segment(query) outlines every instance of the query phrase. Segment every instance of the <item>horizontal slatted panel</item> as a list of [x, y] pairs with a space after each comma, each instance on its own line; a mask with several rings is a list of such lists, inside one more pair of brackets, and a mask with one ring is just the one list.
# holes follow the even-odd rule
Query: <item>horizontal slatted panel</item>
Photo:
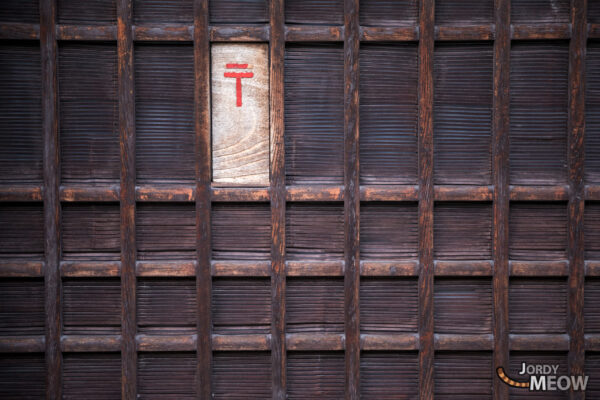
[[[590, 42], [587, 49], [586, 62], [586, 100], [585, 109], [586, 113], [585, 146], [585, 179], [587, 184], [600, 184], [600, 42]], [[596, 2], [599, 11], [598, 14], [598, 22], [600, 22], [600, 2]], [[593, 2], [588, 2], [590, 8]]]
[[509, 287], [509, 325], [511, 333], [533, 334], [566, 333], [567, 302], [567, 284], [565, 280], [555, 279], [527, 279], [511, 279]]
[[360, 249], [361, 259], [416, 259], [418, 255], [418, 214], [417, 203], [374, 203], [362, 203], [360, 213]]
[[4, 279], [0, 281], [0, 336], [11, 336], [44, 335], [45, 330], [44, 283], [42, 280], [22, 280]]
[[585, 374], [590, 377], [588, 383], [586, 390], [586, 399], [600, 398], [600, 353], [586, 353], [585, 358]]
[[71, 203], [63, 204], [61, 219], [63, 255], [64, 259], [84, 258], [120, 260], [120, 215], [119, 204]]
[[587, 278], [585, 282], [584, 295], [584, 315], [585, 323], [584, 325], [586, 333], [600, 333], [600, 279]]
[[360, 137], [359, 141], [360, 151], [360, 180], [362, 184], [414, 184], [417, 180], [417, 97], [417, 46], [413, 44], [401, 45], [363, 45], [360, 50]]
[[121, 333], [121, 289], [119, 280], [99, 280], [80, 279], [76, 280], [65, 280], [62, 285], [63, 301], [62, 300], [63, 333], [69, 335], [101, 335], [112, 334], [116, 335]]
[[445, 0], [436, 2], [435, 7], [435, 23], [441, 25], [468, 25], [489, 24], [493, 22], [494, 10], [494, 0]]
[[360, 361], [360, 391], [361, 399], [368, 400], [381, 400], [414, 399], [418, 398], [418, 357], [417, 353], [375, 352], [366, 352], [361, 354]]
[[469, 260], [480, 259], [490, 259], [492, 255], [492, 208], [490, 203], [478, 203], [455, 202], [451, 203], [439, 203], [434, 206], [434, 250], [435, 258], [440, 259]]
[[135, 24], [146, 23], [166, 23], [164, 22], [188, 23], [193, 22], [193, 4], [192, 0], [134, 0], [133, 10], [134, 20]]
[[510, 184], [539, 185], [566, 184], [567, 144], [568, 83], [569, 48], [567, 42], [523, 42], [513, 43], [511, 53], [510, 84]]
[[40, 20], [39, 11], [39, 0], [3, 0], [0, 4], [0, 22], [19, 23], [28, 23], [39, 24]]
[[136, 240], [140, 259], [195, 259], [196, 239], [195, 209], [194, 204], [181, 204], [173, 203], [167, 204], [148, 203], [136, 205]]
[[311, 352], [301, 353], [292, 352], [288, 354], [287, 361], [287, 398], [291, 400], [310, 400], [317, 399], [338, 400], [344, 398], [345, 365], [343, 353], [334, 353], [330, 352], [318, 353]]
[[144, 45], [135, 46], [136, 143], [136, 166], [138, 182], [158, 181], [181, 182], [191, 182], [195, 179], [194, 164], [194, 118], [193, 114], [194, 66], [192, 45]]
[[44, 251], [44, 238], [43, 205], [35, 203], [23, 203], [19, 204], [9, 203], [2, 203], [0, 207], [0, 244], [0, 257], [7, 257], [11, 258], [18, 257], [42, 259]]
[[137, 317], [138, 331], [146, 333], [169, 334], [196, 333], [196, 288], [195, 281], [191, 279], [139, 279], [137, 287]]
[[45, 388], [46, 372], [44, 354], [8, 354], [0, 354], [0, 398], [7, 399], [45, 399]]
[[266, 23], [269, 21], [268, 10], [268, 4], [267, 0], [209, 0], [210, 23]]
[[[33, 183], [40, 184], [42, 180], [42, 153], [41, 108], [41, 74], [40, 49], [37, 43], [22, 42], [9, 44], [5, 42], [0, 45], [0, 100], [0, 156], [0, 183], [19, 184]], [[4, 16], [3, 7], [17, 6], [11, 2], [0, 2], [0, 15]], [[11, 11], [11, 16], [26, 16], [26, 14], [12, 14], [19, 11]]]
[[447, 334], [492, 334], [493, 305], [492, 286], [490, 279], [439, 279], [435, 281], [434, 296], [434, 324], [436, 333]]
[[343, 24], [344, 5], [343, 0], [285, 0], [285, 22], [288, 24], [324, 24], [339, 25]]
[[450, 353], [436, 353], [434, 360], [434, 394], [436, 400], [456, 399], [471, 400], [477, 400], [492, 399], [492, 375], [493, 367], [491, 353], [477, 352], [452, 352]]
[[315, 203], [311, 204], [299, 203], [288, 203], [286, 214], [286, 253], [289, 259], [311, 260], [334, 260], [343, 258], [344, 250], [344, 226], [343, 205], [336, 204]]
[[288, 46], [285, 53], [285, 96], [285, 156], [286, 180], [288, 184], [343, 184], [343, 141], [344, 119], [343, 96], [343, 50], [341, 46], [333, 45]]
[[88, 354], [71, 353], [63, 354], [63, 400], [79, 400], [83, 399], [90, 400], [117, 400], [121, 398], [121, 363], [120, 354], [109, 353], [97, 354], [92, 353]]
[[151, 400], [174, 399], [189, 400], [196, 399], [196, 377], [197, 361], [194, 353], [140, 353], [138, 357], [137, 386], [138, 391], [137, 399]]
[[212, 229], [212, 257], [216, 260], [222, 259], [259, 260], [269, 260], [271, 247], [271, 212], [268, 204], [233, 204], [217, 203], [212, 205], [212, 215], [211, 219]]
[[344, 283], [342, 279], [302, 278], [294, 278], [287, 281], [286, 294], [286, 332], [291, 333], [305, 332], [310, 333], [316, 332], [320, 333], [329, 332], [344, 333]]
[[418, 11], [418, 4], [417, 0], [360, 0], [360, 24], [365, 26], [382, 25], [389, 25], [393, 26], [404, 25], [414, 25], [417, 23]]
[[600, 3], [592, 0], [593, 1], [588, 1], [588, 11], [587, 9], [588, 21], [591, 23], [600, 23]]
[[526, 260], [546, 260], [567, 259], [567, 208], [565, 203], [540, 203], [536, 202], [520, 203], [511, 203], [509, 218], [509, 254], [511, 259]]
[[491, 183], [491, 153], [493, 86], [493, 45], [486, 43], [449, 43], [436, 46], [434, 57], [434, 180], [435, 184], [460, 184], [487, 185]]
[[[569, 0], [511, 0], [511, 22], [516, 24], [537, 23], [568, 23], [570, 14], [570, 4]], [[590, 0], [591, 4], [595, 0]]]
[[[530, 374], [518, 375], [522, 368], [522, 363], [525, 362], [528, 364], [541, 364], [558, 365], [557, 375], [567, 375], [567, 370], [568, 362], [566, 353], [536, 352], [510, 352], [510, 372], [506, 371], [509, 376], [520, 381], [529, 381]], [[510, 400], [527, 400], [531, 399], [556, 400], [564, 400], [569, 399], [569, 391], [546, 391], [530, 392], [529, 390], [520, 388], [509, 388]]]
[[58, 73], [59, 77], [61, 169], [62, 182], [117, 182], [120, 176], [120, 158], [118, 124], [117, 75], [117, 50], [115, 44], [96, 44], [71, 42], [60, 44]]
[[217, 352], [213, 354], [212, 365], [212, 381], [213, 399], [230, 400], [249, 400], [253, 399], [260, 400], [271, 398], [272, 366], [270, 354], [265, 352]]
[[217, 334], [267, 334], [271, 332], [271, 288], [269, 279], [214, 279], [212, 286], [212, 312], [213, 332]]
[[596, 202], [587, 202], [585, 206], [584, 227], [585, 249], [585, 258], [592, 260], [600, 260], [600, 203]]
[[81, 24], [85, 25], [100, 24], [116, 24], [116, 0], [57, 0], [58, 14], [58, 23], [63, 24]]
[[418, 320], [418, 288], [416, 279], [375, 279], [363, 278], [360, 282], [360, 325], [361, 333], [370, 334], [404, 332], [416, 332]]

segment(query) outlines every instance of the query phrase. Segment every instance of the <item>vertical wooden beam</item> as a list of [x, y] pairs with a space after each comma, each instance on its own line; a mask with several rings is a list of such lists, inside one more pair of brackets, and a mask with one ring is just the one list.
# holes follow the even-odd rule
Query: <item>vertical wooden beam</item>
[[359, 31], [359, 0], [344, 0], [344, 7], [344, 145], [344, 205], [345, 227], [345, 321], [346, 399], [359, 399], [360, 393], [359, 387], [360, 381], [360, 347], [359, 296], [360, 274], [359, 233], [360, 197], [359, 174], [359, 55], [360, 48]]
[[197, 267], [196, 274], [197, 308], [197, 327], [198, 331], [197, 348], [197, 365], [198, 382], [197, 394], [200, 399], [210, 399], [212, 395], [211, 381], [212, 363], [211, 330], [211, 291], [212, 287], [211, 266], [211, 125], [210, 102], [210, 53], [208, 19], [208, 0], [194, 0], [194, 49], [195, 75], [194, 98], [195, 132], [196, 210]]
[[270, 58], [271, 62], [270, 75], [270, 110], [271, 144], [270, 182], [271, 194], [271, 251], [272, 319], [272, 339], [271, 346], [273, 387], [272, 398], [276, 400], [284, 400], [286, 396], [286, 379], [285, 298], [286, 284], [285, 261], [285, 211], [286, 207], [284, 133], [284, 68], [285, 46], [284, 17], [284, 0], [270, 0]]
[[[587, 37], [587, 18], [586, 14], [587, 0], [571, 0], [571, 14], [572, 34], [569, 55], [569, 94], [568, 173], [570, 186], [568, 208], [568, 254], [570, 266], [570, 273], [568, 281], [568, 332], [570, 336], [570, 348], [568, 358], [570, 375], [580, 375], [584, 373], [585, 346], [584, 339], [584, 295], [583, 291], [584, 283], [584, 191], [584, 141], [585, 119], [585, 57]], [[584, 392], [571, 392], [571, 399], [584, 399]]]
[[419, 176], [419, 262], [420, 266], [419, 283], [419, 324], [420, 344], [419, 361], [420, 365], [419, 374], [420, 399], [433, 399], [434, 333], [433, 306], [434, 272], [433, 267], [433, 216], [434, 198], [433, 175], [433, 62], [434, 40], [434, 0], [421, 0], [420, 7], [419, 74], [419, 124], [418, 128]]
[[[510, 72], [510, 0], [495, 0], [496, 12], [495, 18], [496, 30], [496, 36], [494, 44], [494, 71], [493, 86], [494, 90], [493, 105], [493, 182], [494, 186], [493, 201], [493, 243], [494, 265], [493, 283], [494, 305], [494, 373], [497, 367], [508, 368], [509, 360], [508, 293], [509, 278], [508, 255], [509, 191], [509, 135], [510, 99], [509, 94]], [[494, 377], [493, 391], [495, 400], [508, 400], [508, 386]]]
[[121, 260], [122, 336], [121, 354], [122, 360], [122, 398], [128, 400], [136, 399], [136, 380], [137, 358], [135, 338], [136, 332], [136, 282], [135, 271], [136, 249], [135, 224], [135, 110], [132, 17], [132, 0], [118, 0], [117, 4], [118, 22], [117, 47], [118, 51], [119, 107], [119, 120], [121, 167], [120, 176]]
[[57, 59], [56, 24], [56, 0], [40, 0], [40, 37], [42, 72], [42, 99], [44, 150], [43, 154], [44, 176], [44, 225], [45, 247], [45, 292], [46, 358], [47, 378], [46, 387], [47, 399], [61, 399], [61, 362], [60, 339], [61, 332], [60, 307], [60, 274], [59, 270], [60, 256], [60, 211], [59, 188], [60, 178], [59, 155]]

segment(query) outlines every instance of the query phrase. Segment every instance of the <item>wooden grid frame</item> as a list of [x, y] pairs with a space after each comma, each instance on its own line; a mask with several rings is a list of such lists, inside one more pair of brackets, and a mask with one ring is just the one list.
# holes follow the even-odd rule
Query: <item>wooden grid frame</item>
[[[421, 0], [418, 27], [396, 28], [359, 26], [359, 0], [344, 0], [344, 24], [340, 26], [285, 26], [283, 0], [270, 0], [270, 25], [210, 26], [208, 19], [208, 0], [194, 0], [194, 24], [132, 25], [132, 0], [117, 0], [118, 25], [94, 26], [59, 25], [56, 21], [56, 0], [40, 0], [40, 24], [1, 23], [0, 38], [14, 40], [40, 40], [42, 56], [44, 159], [44, 187], [0, 187], [0, 202], [44, 201], [45, 262], [0, 263], [1, 277], [44, 277], [46, 284], [46, 337], [0, 338], [0, 350], [7, 352], [46, 352], [48, 399], [61, 398], [61, 352], [120, 351], [122, 355], [122, 398], [135, 399], [137, 351], [197, 351], [198, 397], [211, 398], [211, 360], [213, 350], [271, 350], [273, 373], [273, 399], [286, 398], [286, 350], [344, 350], [346, 359], [346, 399], [359, 399], [360, 350], [419, 350], [419, 397], [433, 398], [433, 363], [435, 350], [493, 350], [494, 367], [508, 365], [509, 350], [544, 350], [567, 351], [571, 374], [583, 374], [585, 350], [600, 351], [600, 336], [583, 334], [583, 276], [600, 276], [600, 261], [583, 261], [583, 217], [585, 200], [600, 201], [600, 187], [583, 184], [584, 93], [585, 49], [588, 38], [600, 38], [600, 25], [586, 23], [586, 0], [571, 0], [571, 24], [510, 25], [510, 0], [495, 0], [495, 24], [463, 27], [434, 25], [434, 0]], [[121, 185], [100, 188], [60, 186], [57, 81], [57, 45], [57, 41], [116, 41], [118, 49], [119, 121], [121, 156]], [[270, 120], [273, 151], [270, 188], [211, 188], [209, 48], [211, 42], [254, 42], [270, 42]], [[509, 65], [511, 40], [570, 39], [569, 74], [568, 185], [552, 187], [510, 186], [508, 177]], [[133, 41], [193, 41], [195, 66], [194, 110], [195, 120], [196, 184], [192, 186], [162, 187], [135, 184], [135, 141], [133, 61]], [[493, 186], [441, 186], [433, 184], [433, 54], [435, 41], [494, 41]], [[359, 185], [358, 62], [360, 42], [418, 42], [419, 66], [419, 174], [418, 185], [380, 187]], [[284, 55], [286, 42], [344, 42], [344, 186], [285, 187], [283, 97]], [[135, 232], [135, 202], [194, 202], [196, 207], [197, 259], [192, 263], [176, 263], [167, 271], [148, 261], [136, 261]], [[344, 201], [345, 262], [321, 262], [311, 265], [310, 272], [285, 257], [285, 209], [287, 201]], [[154, 337], [136, 334], [135, 286], [137, 277], [171, 275], [196, 277], [198, 308], [197, 335]], [[60, 298], [61, 277], [87, 277], [91, 276], [122, 277], [122, 335], [92, 338], [61, 335]], [[359, 218], [361, 201], [419, 201], [419, 259], [393, 265], [359, 260]], [[211, 260], [210, 205], [214, 202], [270, 202], [272, 226], [271, 262], [216, 262]], [[60, 202], [119, 202], [121, 213], [121, 261], [86, 263], [60, 260]], [[568, 201], [568, 259], [549, 263], [508, 261], [508, 213], [510, 201]], [[273, 318], [270, 335], [219, 336], [211, 333], [210, 305], [212, 276], [233, 276], [271, 277]], [[435, 201], [487, 201], [493, 203], [493, 260], [459, 263], [433, 259], [433, 207]], [[433, 292], [434, 276], [487, 276], [493, 279], [494, 311], [493, 335], [433, 335]], [[568, 276], [568, 335], [515, 335], [508, 332], [508, 276]], [[360, 335], [358, 292], [361, 276], [395, 276], [419, 277], [419, 334]], [[285, 302], [286, 276], [344, 276], [345, 334], [306, 335], [285, 333]], [[508, 399], [507, 387], [494, 380], [494, 399]], [[582, 393], [573, 393], [572, 398], [585, 398]]]

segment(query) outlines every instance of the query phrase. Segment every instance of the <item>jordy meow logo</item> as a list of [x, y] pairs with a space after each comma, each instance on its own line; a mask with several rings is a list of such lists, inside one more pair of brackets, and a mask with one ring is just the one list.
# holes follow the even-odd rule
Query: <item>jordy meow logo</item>
[[503, 367], [498, 367], [496, 371], [499, 378], [506, 384], [513, 387], [527, 389], [530, 391], [567, 391], [572, 388], [575, 391], [585, 391], [588, 382], [589, 376], [577, 375], [579, 376], [561, 375], [557, 375], [559, 365], [543, 364], [528, 364], [523, 361], [519, 375], [529, 375], [529, 380], [514, 380], [508, 377], [505, 372]]

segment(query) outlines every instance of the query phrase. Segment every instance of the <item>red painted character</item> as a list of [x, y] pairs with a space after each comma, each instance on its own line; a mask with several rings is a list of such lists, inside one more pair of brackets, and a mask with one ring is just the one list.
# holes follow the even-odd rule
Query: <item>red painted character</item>
[[[241, 108], [242, 104], [242, 91], [241, 78], [253, 78], [254, 75], [253, 72], [225, 72], [223, 77], [230, 78], [236, 78], [236, 106]], [[227, 69], [244, 69], [253, 68], [250, 66], [249, 68], [248, 64], [242, 64], [230, 63], [225, 65]]]

